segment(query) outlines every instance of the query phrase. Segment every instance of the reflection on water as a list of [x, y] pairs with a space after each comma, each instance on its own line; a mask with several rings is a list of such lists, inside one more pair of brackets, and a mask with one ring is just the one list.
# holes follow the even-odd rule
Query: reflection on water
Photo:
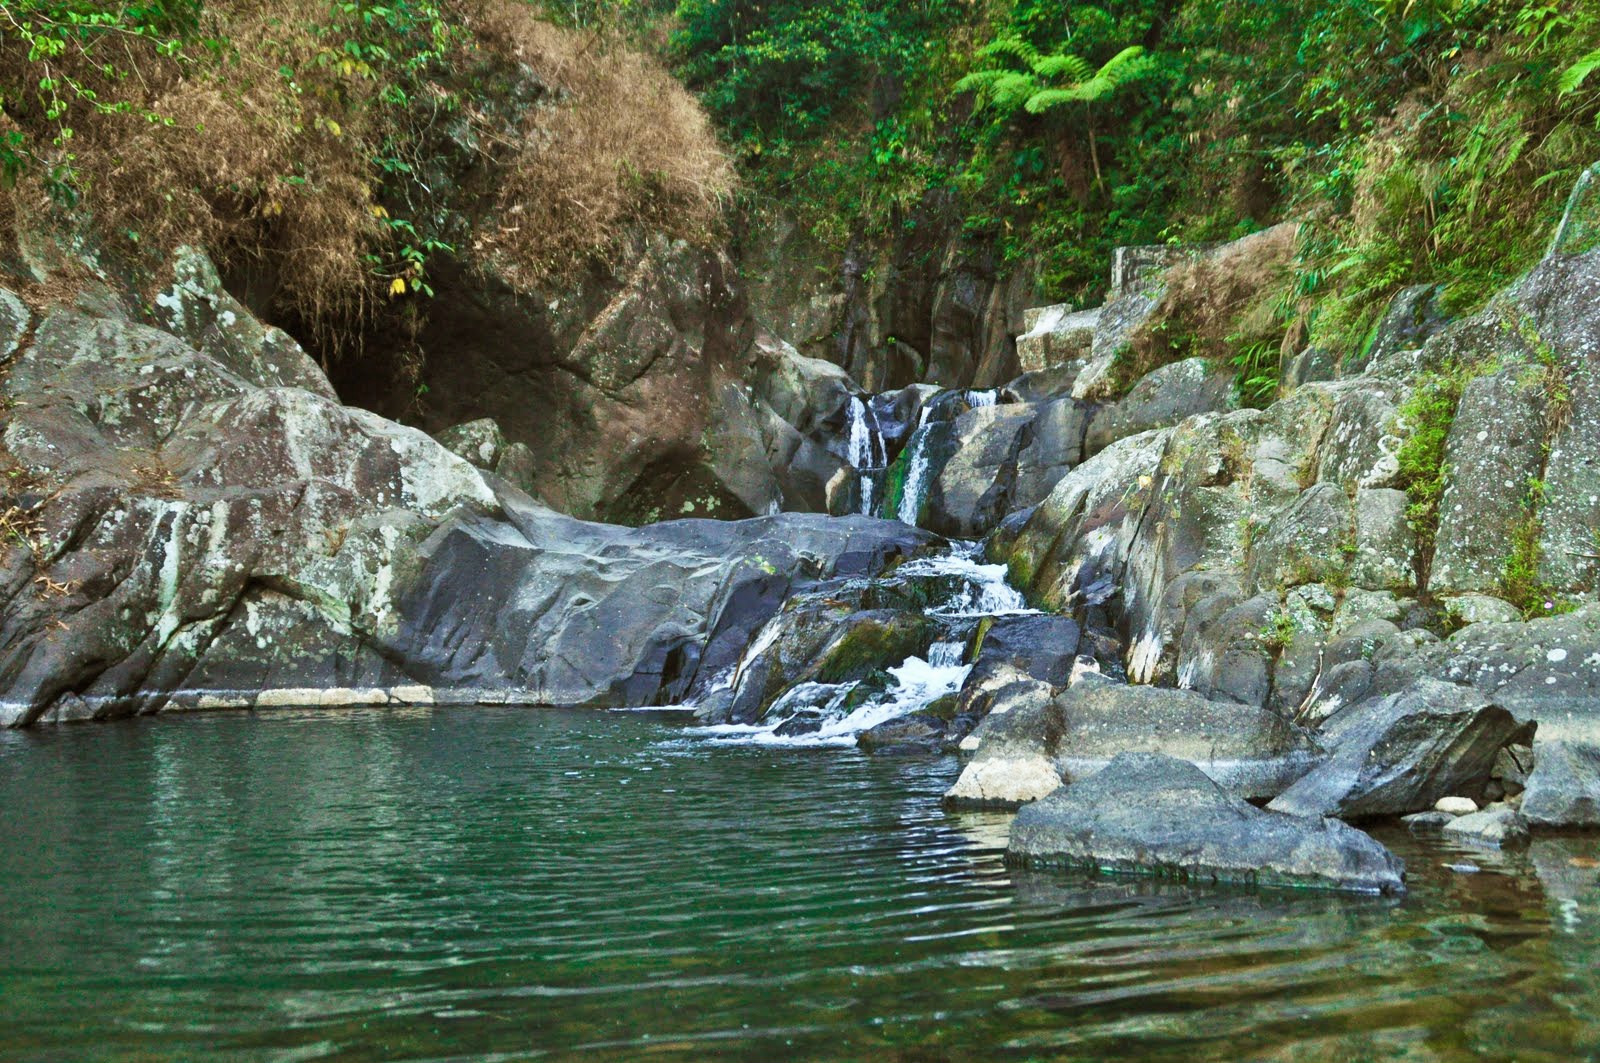
[[213, 1051], [272, 1057], [549, 1055], [970, 1058], [974, 1055], [1329, 1058], [1567, 1058], [1600, 1052], [1600, 838], [1541, 838], [1526, 856], [1503, 857], [1383, 834], [1409, 863], [1412, 893], [1399, 903], [1315, 893], [1192, 890], [1175, 884], [1009, 871], [999, 859], [1010, 817], [940, 812], [936, 800], [955, 772], [953, 761], [873, 760], [848, 752], [721, 746], [681, 740], [669, 718], [637, 714], [421, 710], [217, 716], [0, 736], [0, 1002], [0, 1056], [192, 1056]]

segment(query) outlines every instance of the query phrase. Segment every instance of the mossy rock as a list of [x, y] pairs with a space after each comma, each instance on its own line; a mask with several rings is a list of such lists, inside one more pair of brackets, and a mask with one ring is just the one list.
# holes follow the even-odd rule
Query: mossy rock
[[921, 711], [922, 715], [930, 716], [948, 722], [954, 720], [957, 715], [960, 698], [959, 693], [951, 693], [936, 699], [930, 703]]
[[875, 671], [902, 662], [908, 657], [925, 653], [937, 633], [935, 622], [918, 613], [881, 611], [860, 614], [819, 653], [811, 678], [823, 683], [840, 683], [865, 677]]
[[857, 684], [846, 697], [842, 704], [843, 711], [847, 714], [854, 711], [871, 699], [885, 692], [894, 681], [892, 676], [885, 670], [879, 670], [871, 674]]

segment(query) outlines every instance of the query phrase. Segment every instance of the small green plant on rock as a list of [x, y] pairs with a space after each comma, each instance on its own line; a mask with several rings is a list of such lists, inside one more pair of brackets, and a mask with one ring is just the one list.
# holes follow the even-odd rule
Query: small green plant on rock
[[1498, 588], [1500, 596], [1521, 611], [1527, 618], [1569, 612], [1574, 605], [1546, 582], [1540, 572], [1543, 555], [1541, 543], [1543, 524], [1539, 514], [1546, 493], [1543, 480], [1531, 479], [1524, 502], [1524, 515], [1511, 528], [1511, 547], [1504, 562]]
[[1259, 631], [1259, 636], [1264, 646], [1273, 653], [1281, 653], [1291, 645], [1298, 631], [1298, 627], [1293, 618], [1286, 610], [1280, 609], [1271, 615]]
[[1398, 481], [1409, 497], [1407, 516], [1424, 558], [1431, 556], [1438, 520], [1438, 507], [1444, 488], [1445, 471], [1444, 462], [1446, 445], [1466, 383], [1477, 374], [1459, 365], [1451, 365], [1425, 376], [1399, 409], [1400, 418], [1409, 432], [1398, 453]]

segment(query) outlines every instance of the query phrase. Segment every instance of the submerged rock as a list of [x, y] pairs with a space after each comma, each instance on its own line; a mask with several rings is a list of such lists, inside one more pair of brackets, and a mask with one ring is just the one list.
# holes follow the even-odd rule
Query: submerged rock
[[1441, 833], [1446, 840], [1490, 848], [1507, 849], [1525, 848], [1531, 839], [1528, 822], [1517, 810], [1500, 806], [1456, 818], [1441, 827]]
[[1359, 830], [1334, 820], [1295, 817], [1258, 809], [1230, 793], [1186, 761], [1149, 753], [1123, 753], [1097, 773], [1021, 810], [1016, 818], [1007, 852], [1007, 861], [1033, 867], [1079, 868], [1177, 878], [1186, 881], [1232, 882], [1264, 886], [1304, 886], [1372, 893], [1404, 893], [1404, 864], [1380, 844]]

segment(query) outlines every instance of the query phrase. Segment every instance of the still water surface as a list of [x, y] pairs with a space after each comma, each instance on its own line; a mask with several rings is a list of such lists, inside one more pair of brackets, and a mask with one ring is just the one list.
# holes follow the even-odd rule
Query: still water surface
[[1306, 893], [1211, 892], [1143, 882], [1009, 871], [1000, 860], [1008, 816], [942, 813], [936, 800], [957, 771], [953, 760], [872, 760], [849, 751], [715, 746], [654, 715], [476, 710], [232, 714], [0, 735], [0, 1054], [8, 1058], [275, 1058], [474, 1057], [963, 1059], [970, 1058], [1569, 1058], [1600, 1053], [1600, 838], [1541, 839], [1526, 857], [1500, 859], [1382, 834], [1409, 861], [1412, 895], [1398, 903]]

